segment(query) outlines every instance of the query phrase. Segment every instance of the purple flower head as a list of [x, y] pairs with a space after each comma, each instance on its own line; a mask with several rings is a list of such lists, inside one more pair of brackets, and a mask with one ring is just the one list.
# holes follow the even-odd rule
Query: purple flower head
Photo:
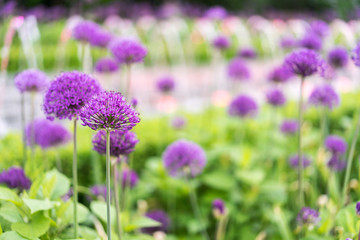
[[346, 166], [346, 162], [340, 159], [340, 158], [337, 154], [333, 154], [329, 160], [327, 164], [327, 165], [331, 170], [336, 171], [342, 171]]
[[98, 184], [100, 185], [95, 185], [90, 188], [90, 192], [96, 197], [100, 197], [104, 199], [106, 199], [106, 194], [107, 192], [106, 185], [102, 185]]
[[15, 85], [21, 93], [28, 92], [39, 92], [43, 91], [47, 88], [49, 84], [49, 80], [45, 73], [41, 71], [33, 69], [29, 69], [21, 72], [17, 75], [16, 76], [14, 80], [15, 81]]
[[284, 105], [286, 101], [286, 99], [282, 91], [278, 89], [275, 89], [277, 88], [269, 90], [266, 94], [267, 102], [273, 106], [276, 107]]
[[90, 38], [89, 41], [91, 45], [95, 47], [106, 48], [110, 42], [113, 38], [113, 35], [110, 33], [100, 28], [98, 28], [93, 34]]
[[200, 146], [193, 142], [185, 140], [178, 140], [167, 147], [163, 155], [163, 162], [166, 169], [171, 176], [176, 177], [180, 177], [188, 175], [194, 177], [201, 173], [205, 167], [206, 161], [206, 156], [204, 150]]
[[61, 125], [62, 124], [55, 123], [45, 119], [38, 119], [28, 125], [25, 133], [28, 146], [31, 145], [32, 139], [32, 133], [34, 134], [33, 137], [34, 143], [38, 145], [43, 149], [47, 149], [52, 147], [56, 147], [68, 143], [71, 139], [71, 135], [68, 130]]
[[335, 78], [336, 74], [335, 70], [334, 69], [330, 64], [325, 61], [321, 61], [320, 65], [319, 66], [318, 71], [321, 77], [325, 79], [326, 80], [333, 80]]
[[358, 201], [356, 205], [356, 213], [359, 217], [360, 213], [360, 201]]
[[212, 203], [212, 206], [213, 210], [218, 211], [220, 211], [218, 212], [222, 215], [224, 215], [225, 211], [225, 205], [222, 199], [214, 199]]
[[284, 49], [292, 49], [298, 47], [298, 42], [295, 38], [291, 37], [283, 37], [280, 42], [280, 46]]
[[316, 225], [320, 220], [319, 214], [317, 210], [307, 207], [303, 207], [300, 211], [297, 217], [297, 221], [299, 225]]
[[138, 177], [135, 171], [128, 169], [126, 169], [122, 171], [122, 188], [126, 188], [126, 187], [130, 186], [130, 188], [134, 188], [137, 185], [138, 181]]
[[[289, 163], [292, 168], [298, 168], [299, 164], [299, 157], [298, 155], [294, 155], [289, 158]], [[304, 156], [302, 156], [302, 160], [303, 168], [304, 168], [308, 167], [311, 163], [311, 161], [308, 157]]]
[[228, 65], [227, 72], [229, 77], [234, 80], [240, 80], [240, 81], [244, 80], [248, 80], [250, 77], [250, 72], [246, 64], [243, 60], [239, 58], [234, 58], [236, 59], [231, 60]]
[[299, 125], [297, 120], [284, 120], [280, 127], [281, 132], [285, 134], [291, 135], [296, 133], [298, 131]]
[[360, 67], [360, 42], [358, 42], [356, 46], [353, 50], [351, 56], [351, 58], [356, 66]]
[[181, 129], [185, 126], [187, 122], [185, 118], [183, 117], [176, 116], [178, 117], [174, 117], [171, 122], [172, 127], [177, 130]]
[[228, 113], [232, 116], [245, 117], [252, 117], [256, 115], [258, 111], [258, 106], [256, 102], [250, 97], [246, 95], [240, 95], [236, 97], [231, 101], [231, 102], [228, 109]]
[[101, 87], [97, 81], [89, 75], [75, 71], [71, 72], [65, 72], [61, 74], [52, 81], [44, 99], [44, 104], [43, 106], [45, 114], [48, 115], [48, 119], [54, 119], [54, 117], [61, 119], [69, 119], [76, 118], [80, 112], [82, 107], [95, 95], [101, 91]]
[[137, 107], [138, 103], [138, 99], [137, 98], [133, 98], [131, 101], [131, 104], [134, 109]]
[[[128, 155], [132, 152], [133, 152], [135, 147], [139, 140], [137, 138], [135, 133], [128, 131], [115, 130], [110, 132], [110, 155], [115, 157], [119, 157], [121, 155]], [[99, 153], [100, 154], [106, 154], [106, 131], [104, 130], [99, 130], [93, 137], [92, 141], [93, 145], [93, 149]]]
[[164, 211], [160, 210], [156, 210], [145, 213], [145, 216], [158, 222], [162, 224], [160, 226], [152, 227], [141, 228], [141, 232], [151, 235], [155, 232], [159, 231], [166, 232], [167, 232], [168, 229], [170, 225], [170, 220], [166, 213]]
[[121, 93], [112, 91], [105, 91], [101, 93], [96, 95], [83, 107], [81, 112], [80, 117], [83, 122], [83, 126], [88, 126], [94, 130], [103, 129], [107, 129], [127, 131], [132, 129], [136, 124], [140, 122], [139, 114], [130, 104], [126, 102], [125, 97]]
[[268, 80], [275, 83], [283, 83], [288, 81], [293, 75], [293, 74], [288, 68], [283, 66], [280, 66], [275, 68], [269, 73], [268, 78]]
[[319, 20], [314, 20], [316, 21], [311, 22], [310, 26], [308, 30], [310, 32], [318, 36], [318, 37], [322, 38], [328, 35], [330, 31], [328, 24], [326, 22]]
[[343, 47], [336, 47], [329, 51], [327, 61], [328, 59], [328, 63], [334, 68], [342, 68], [346, 66], [348, 62], [348, 54], [347, 50]]
[[106, 57], [98, 60], [95, 65], [95, 70], [100, 73], [108, 73], [115, 72], [118, 70], [119, 66], [118, 67], [118, 62], [112, 58]]
[[215, 20], [220, 20], [226, 17], [227, 15], [227, 10], [220, 6], [214, 6], [210, 8], [205, 12], [205, 17]]
[[5, 184], [10, 188], [15, 189], [16, 187], [19, 191], [26, 190], [30, 189], [31, 183], [31, 182], [25, 174], [24, 170], [22, 168], [18, 167], [12, 167], [7, 170], [3, 170], [0, 174], [0, 183]]
[[212, 44], [214, 47], [220, 50], [224, 50], [229, 48], [230, 46], [230, 42], [229, 38], [228, 38], [225, 36], [218, 36], [213, 40]]
[[307, 34], [300, 40], [299, 45], [304, 48], [316, 51], [320, 51], [322, 47], [322, 39], [316, 35], [312, 34]]
[[73, 195], [73, 190], [71, 187], [68, 192], [60, 198], [65, 202], [69, 200]]
[[93, 37], [99, 29], [101, 27], [95, 23], [91, 21], [81, 21], [74, 27], [72, 33], [75, 40], [86, 42], [90, 42]]
[[321, 59], [319, 55], [319, 54], [312, 50], [306, 49], [300, 49], [294, 51], [288, 55], [285, 59], [284, 65], [293, 73], [302, 77], [306, 77], [314, 74], [317, 72], [318, 68], [321, 63]]
[[142, 44], [135, 40], [123, 38], [119, 38], [121, 39], [114, 39], [114, 40], [110, 42], [109, 47], [110, 52], [114, 55], [118, 62], [127, 64], [131, 64], [139, 62], [142, 62], [145, 57], [147, 54], [147, 50]]
[[168, 93], [174, 90], [175, 86], [175, 82], [173, 78], [174, 77], [168, 76], [164, 76], [160, 78], [156, 81], [156, 86], [159, 91], [163, 93]]
[[332, 152], [332, 153], [336, 155], [341, 154], [345, 154], [347, 149], [347, 144], [345, 140], [341, 137], [336, 135], [329, 135], [325, 140], [325, 145], [326, 149]]
[[252, 48], [244, 48], [240, 50], [239, 50], [237, 54], [237, 56], [242, 58], [245, 59], [253, 59], [257, 57], [257, 52]]
[[316, 106], [322, 106], [331, 109], [335, 106], [339, 105], [340, 101], [338, 94], [337, 94], [332, 86], [327, 84], [325, 84], [314, 88], [309, 97], [309, 103]]

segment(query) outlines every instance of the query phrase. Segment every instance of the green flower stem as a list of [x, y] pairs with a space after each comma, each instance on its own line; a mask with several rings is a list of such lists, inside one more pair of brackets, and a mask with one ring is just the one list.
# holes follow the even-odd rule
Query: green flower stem
[[78, 238], [78, 226], [77, 209], [78, 197], [78, 193], [77, 184], [78, 186], [77, 177], [77, 118], [75, 115], [75, 118], [73, 122], [74, 126], [73, 127], [73, 170], [72, 168], [73, 173], [73, 196], [74, 214], [73, 212], [74, 218], [74, 238]]
[[216, 233], [216, 240], [224, 240], [225, 238], [226, 227], [228, 218], [226, 217], [228, 216], [223, 216], [219, 221]]
[[119, 190], [118, 181], [116, 177], [118, 175], [119, 177], [118, 170], [118, 165], [115, 161], [115, 163], [113, 167], [113, 171], [114, 193], [114, 197], [116, 213], [116, 221], [118, 234], [119, 240], [121, 240], [122, 231], [121, 228], [120, 212], [119, 195]]
[[322, 111], [320, 111], [321, 117], [320, 116], [321, 120], [320, 124], [321, 126], [321, 133], [320, 146], [322, 146], [327, 135], [327, 111], [325, 106], [324, 108], [323, 106]]
[[[106, 194], [107, 216], [107, 233], [108, 239], [106, 240], [111, 240], [111, 223], [110, 208], [111, 204], [110, 203], [111, 201], [110, 196], [111, 198], [110, 190], [111, 192], [110, 183], [110, 170], [111, 166], [110, 157], [110, 130], [108, 129], [106, 129], [106, 190], [107, 190]], [[120, 235], [119, 238], [120, 239], [121, 239]]]
[[355, 132], [353, 136], [350, 150], [347, 161], [347, 164], [345, 178], [343, 187], [342, 200], [342, 204], [345, 205], [346, 203], [347, 191], [348, 185], [350, 178], [350, 173], [354, 156], [355, 151], [355, 147], [358, 139], [360, 128], [360, 111], [359, 109], [358, 114], [359, 114], [356, 126]]
[[128, 101], [130, 100], [130, 96], [131, 84], [131, 64], [126, 64], [127, 72], [127, 77], [125, 96]]
[[303, 94], [304, 82], [305, 78], [301, 77], [300, 89], [299, 106], [298, 123], [299, 121], [298, 136], [298, 160], [299, 158], [298, 165], [298, 179], [299, 199], [299, 204], [300, 210], [304, 205], [304, 199], [303, 180], [303, 168], [302, 149], [302, 135], [301, 130], [303, 119]]
[[25, 109], [24, 104], [24, 95], [22, 92], [21, 97], [21, 101], [20, 99], [21, 105], [21, 122], [22, 132], [23, 150], [23, 165], [24, 167], [27, 161], [27, 150], [26, 137], [25, 133], [26, 129], [25, 122]]
[[[31, 159], [34, 164], [35, 150], [35, 132], [34, 128], [35, 110], [35, 93], [31, 92], [31, 102], [30, 119], [31, 126], [30, 129], [30, 141], [31, 155]], [[33, 168], [32, 170], [34, 170]]]

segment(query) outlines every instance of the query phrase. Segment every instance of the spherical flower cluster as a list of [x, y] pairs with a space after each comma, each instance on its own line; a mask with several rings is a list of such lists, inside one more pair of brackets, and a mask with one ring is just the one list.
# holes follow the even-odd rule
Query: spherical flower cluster
[[52, 81], [44, 99], [44, 104], [43, 106], [45, 114], [47, 114], [49, 119], [53, 119], [55, 117], [61, 119], [69, 119], [76, 118], [80, 112], [81, 108], [96, 94], [98, 94], [101, 90], [99, 83], [93, 78], [86, 74], [74, 71], [72, 72], [65, 72], [61, 74], [53, 81]]
[[325, 147], [334, 154], [342, 154], [346, 153], [347, 148], [347, 144], [345, 140], [341, 137], [336, 135], [331, 135], [327, 137], [325, 141]]
[[309, 103], [314, 105], [317, 106], [322, 106], [331, 109], [335, 106], [339, 105], [340, 101], [338, 94], [337, 94], [332, 86], [327, 84], [325, 84], [314, 88], [309, 97]]
[[138, 99], [136, 98], [132, 98], [131, 103], [132, 107], [135, 109], [137, 107], [138, 103]]
[[100, 28], [98, 28], [93, 34], [90, 38], [89, 41], [92, 46], [102, 48], [106, 48], [113, 38], [113, 35], [110, 33]]
[[304, 48], [309, 49], [316, 51], [320, 51], [322, 47], [322, 39], [316, 35], [312, 34], [307, 34], [300, 40], [299, 45]]
[[49, 82], [48, 78], [44, 72], [38, 70], [32, 69], [28, 69], [30, 70], [25, 70], [16, 75], [15, 80], [14, 78], [15, 85], [21, 93], [28, 92], [39, 92], [43, 91], [48, 87], [49, 83]]
[[278, 89], [275, 89], [277, 88], [269, 90], [266, 94], [266, 98], [268, 103], [276, 107], [284, 105], [286, 103], [286, 99], [282, 91]]
[[121, 184], [122, 182], [122, 188], [125, 188], [129, 186], [131, 187], [129, 188], [133, 188], [137, 185], [138, 181], [138, 177], [135, 171], [128, 169], [126, 169], [122, 171], [122, 179]]
[[319, 214], [317, 210], [307, 207], [303, 207], [300, 211], [297, 217], [297, 222], [301, 225], [316, 225], [320, 220]]
[[360, 67], [360, 42], [358, 42], [356, 46], [353, 50], [351, 56], [351, 58], [356, 66]]
[[194, 177], [202, 172], [205, 166], [206, 162], [206, 156], [204, 150], [200, 146], [193, 142], [185, 140], [178, 140], [167, 147], [167, 148], [163, 154], [163, 162], [166, 169], [171, 176], [175, 177], [190, 176]]
[[252, 117], [256, 115], [258, 111], [258, 106], [256, 102], [250, 97], [246, 95], [240, 95], [236, 97], [231, 101], [231, 102], [228, 109], [228, 113], [232, 116], [245, 117]]
[[47, 149], [51, 147], [56, 147], [65, 144], [71, 140], [71, 135], [69, 131], [60, 124], [51, 122], [51, 121], [44, 119], [38, 119], [28, 125], [25, 132], [26, 138], [28, 145], [31, 145], [32, 141], [43, 149]]
[[166, 213], [164, 211], [160, 210], [156, 210], [145, 213], [145, 216], [158, 222], [162, 224], [159, 226], [153, 227], [149, 227], [143, 228], [142, 227], [141, 232], [151, 235], [156, 232], [158, 231], [167, 232], [168, 229], [170, 225], [170, 220]]
[[347, 50], [343, 47], [336, 47], [329, 51], [327, 58], [329, 64], [334, 68], [342, 68], [346, 66], [348, 62], [348, 54]]
[[225, 36], [218, 36], [213, 40], [212, 44], [214, 47], [220, 50], [224, 50], [230, 47], [230, 40]]
[[175, 80], [170, 76], [164, 76], [160, 78], [156, 81], [156, 86], [159, 91], [163, 93], [168, 93], [174, 90], [175, 86]]
[[[115, 130], [110, 132], [110, 155], [115, 157], [119, 157], [121, 155], [127, 155], [134, 151], [134, 149], [139, 140], [137, 138], [135, 133], [127, 131]], [[92, 141], [94, 150], [98, 152], [100, 154], [105, 154], [106, 152], [106, 131], [104, 130], [99, 130], [93, 137]]]
[[181, 129], [185, 126], [187, 122], [185, 118], [183, 117], [182, 117], [176, 116], [178, 117], [174, 117], [171, 122], [171, 126], [175, 129], [177, 130]]
[[82, 109], [80, 116], [84, 126], [88, 126], [94, 130], [103, 129], [107, 129], [127, 131], [132, 129], [136, 124], [140, 122], [139, 114], [130, 104], [126, 102], [125, 97], [121, 93], [112, 91], [105, 91], [101, 93], [94, 96]]
[[24, 171], [22, 168], [18, 167], [12, 167], [7, 170], [3, 170], [0, 174], [0, 184], [5, 184], [10, 188], [15, 189], [15, 188], [19, 190], [19, 191], [26, 190], [30, 189], [31, 183], [30, 179], [26, 176]]
[[312, 32], [311, 33], [316, 35], [321, 38], [323, 38], [329, 34], [330, 30], [328, 24], [325, 22], [320, 20], [316, 20], [312, 22], [311, 22], [310, 26], [308, 30], [308, 32]]
[[76, 40], [86, 42], [90, 42], [93, 37], [96, 33], [100, 27], [95, 23], [91, 21], [81, 21], [74, 27], [72, 32], [73, 34], [73, 36]]
[[[292, 168], [298, 168], [299, 164], [299, 157], [298, 155], [294, 155], [289, 158], [289, 163]], [[304, 168], [308, 167], [311, 163], [311, 161], [308, 157], [304, 156], [302, 156], [302, 162], [303, 168]]]
[[293, 73], [302, 77], [306, 77], [312, 75], [316, 73], [321, 62], [321, 59], [319, 55], [315, 51], [307, 49], [298, 49], [300, 50], [296, 50], [288, 55], [285, 59], [284, 65]]
[[257, 52], [252, 48], [244, 48], [240, 50], [239, 50], [237, 54], [237, 56], [245, 59], [253, 59], [257, 57]]
[[359, 217], [360, 213], [360, 201], [358, 201], [356, 205], [356, 213]]
[[119, 66], [118, 67], [118, 62], [112, 58], [106, 57], [98, 60], [95, 65], [95, 70], [100, 73], [108, 73], [115, 72], [118, 70]]
[[210, 8], [205, 12], [205, 17], [215, 20], [220, 20], [226, 17], [227, 15], [227, 10], [220, 6], [214, 6]]
[[297, 47], [298, 46], [298, 42], [295, 38], [291, 37], [283, 37], [280, 42], [280, 46], [284, 49], [292, 49]]
[[321, 63], [319, 65], [318, 71], [321, 77], [325, 79], [326, 80], [333, 80], [335, 78], [336, 74], [335, 70], [330, 64], [325, 61], [321, 61]]
[[298, 121], [296, 120], [284, 120], [282, 124], [280, 125], [280, 129], [282, 133], [290, 135], [297, 133], [299, 126]]
[[327, 165], [331, 170], [336, 171], [342, 171], [346, 166], [346, 162], [342, 160], [341, 161], [341, 156], [334, 154], [330, 157], [330, 158], [328, 162], [327, 161]]
[[142, 62], [146, 55], [147, 55], [147, 51], [146, 49], [142, 44], [135, 40], [123, 38], [119, 38], [121, 39], [115, 39], [109, 43], [109, 49], [110, 51], [117, 60], [118, 62], [126, 64], [131, 64], [139, 62]]
[[228, 75], [231, 79], [236, 80], [246, 80], [250, 78], [250, 72], [245, 62], [239, 58], [236, 58], [229, 62], [227, 70]]
[[106, 194], [107, 192], [106, 185], [95, 185], [90, 188], [90, 190], [91, 194], [95, 196], [96, 197], [100, 197], [104, 199], [106, 199]]
[[293, 74], [288, 68], [283, 66], [278, 66], [280, 67], [276, 67], [269, 73], [268, 78], [268, 80], [274, 83], [283, 83], [288, 81], [293, 75]]
[[214, 199], [212, 203], [212, 207], [214, 212], [216, 211], [218, 214], [215, 213], [215, 215], [224, 215], [225, 213], [225, 205], [222, 199]]

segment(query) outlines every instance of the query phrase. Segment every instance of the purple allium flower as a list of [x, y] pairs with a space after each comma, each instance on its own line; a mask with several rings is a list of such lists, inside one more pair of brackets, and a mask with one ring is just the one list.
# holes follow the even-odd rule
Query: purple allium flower
[[137, 41], [130, 39], [120, 38], [122, 39], [116, 39], [110, 42], [109, 47], [109, 49], [114, 56], [120, 63], [131, 64], [139, 62], [142, 62], [145, 57], [147, 54], [147, 50], [142, 44]]
[[347, 144], [345, 140], [341, 137], [336, 135], [331, 135], [327, 137], [325, 141], [325, 147], [334, 154], [342, 154], [346, 153], [347, 148]]
[[340, 159], [340, 158], [337, 154], [333, 154], [329, 160], [327, 164], [327, 165], [331, 170], [336, 171], [342, 171], [346, 166], [346, 162]]
[[124, 169], [122, 172], [122, 177], [121, 181], [122, 185], [122, 188], [127, 188], [125, 187], [130, 186], [130, 188], [134, 188], [137, 185], [138, 181], [138, 177], [135, 171], [128, 169]]
[[294, 51], [287, 56], [284, 63], [287, 68], [292, 72], [297, 75], [299, 75], [302, 77], [306, 77], [312, 75], [316, 73], [321, 62], [321, 58], [320, 58], [319, 54], [312, 50], [306, 49], [300, 49]]
[[140, 122], [139, 114], [130, 104], [126, 102], [125, 97], [121, 93], [112, 91], [105, 91], [101, 93], [96, 95], [83, 107], [81, 112], [80, 117], [83, 122], [83, 126], [88, 126], [94, 130], [103, 129], [107, 129], [127, 131], [132, 129], [136, 124]]
[[332, 86], [327, 84], [325, 84], [314, 88], [309, 97], [309, 103], [314, 105], [317, 106], [322, 106], [331, 109], [335, 106], [339, 105], [340, 101], [338, 94], [337, 94]]
[[190, 176], [194, 177], [202, 172], [205, 166], [206, 162], [206, 156], [204, 150], [200, 146], [193, 142], [185, 140], [178, 140], [168, 146], [163, 154], [163, 162], [166, 169], [171, 176], [175, 177]]
[[280, 66], [275, 68], [269, 73], [268, 78], [268, 80], [275, 83], [283, 83], [288, 81], [293, 75], [293, 74], [288, 68], [283, 66]]
[[292, 49], [297, 47], [298, 46], [298, 42], [295, 38], [291, 37], [283, 37], [280, 42], [280, 46], [284, 49]]
[[229, 38], [228, 38], [225, 36], [218, 36], [213, 40], [212, 44], [214, 47], [220, 50], [224, 50], [230, 47], [230, 42]]
[[137, 107], [138, 103], [138, 99], [136, 98], [132, 98], [131, 103], [132, 107], [135, 109]]
[[336, 73], [333, 67], [325, 61], [321, 61], [320, 65], [319, 66], [318, 71], [321, 77], [325, 79], [326, 80], [331, 80], [335, 78], [336, 74]]
[[145, 213], [145, 216], [158, 222], [162, 224], [159, 226], [153, 227], [141, 228], [141, 232], [151, 235], [155, 232], [159, 231], [166, 232], [167, 232], [168, 229], [170, 225], [170, 220], [166, 213], [164, 211], [160, 210], [156, 210]]
[[205, 12], [205, 17], [215, 20], [220, 20], [226, 17], [227, 15], [227, 10], [220, 6], [214, 6], [210, 8]]
[[351, 56], [351, 58], [356, 66], [360, 67], [360, 42], [358, 42], [356, 46], [353, 50]]
[[172, 127], [177, 130], [181, 129], [185, 126], [187, 122], [185, 118], [183, 117], [176, 116], [178, 117], [174, 117], [171, 122]]
[[231, 102], [228, 109], [228, 113], [232, 116], [245, 117], [252, 117], [256, 115], [258, 111], [258, 106], [256, 102], [250, 97], [246, 95], [240, 95], [236, 97], [231, 101]]
[[276, 107], [284, 105], [286, 101], [286, 99], [282, 91], [278, 89], [275, 89], [277, 88], [269, 90], [266, 94], [267, 102], [272, 105]]
[[97, 72], [104, 73], [108, 73], [115, 72], [118, 70], [119, 66], [118, 67], [118, 62], [112, 58], [106, 57], [98, 60], [95, 65], [95, 69]]
[[72, 32], [73, 34], [74, 39], [78, 40], [79, 41], [90, 42], [93, 37], [99, 29], [101, 27], [95, 23], [91, 21], [81, 21], [74, 27]]
[[[297, 168], [299, 165], [299, 157], [298, 155], [294, 155], [289, 158], [289, 163], [292, 168]], [[304, 156], [302, 156], [302, 158], [303, 168], [304, 168], [308, 167], [311, 163], [311, 161], [308, 157]]]
[[69, 200], [73, 195], [73, 190], [71, 187], [68, 192], [60, 198], [65, 202]]
[[297, 217], [297, 221], [299, 225], [316, 225], [320, 220], [319, 214], [317, 210], [307, 207], [303, 207], [300, 211]]
[[239, 50], [237, 54], [237, 56], [242, 58], [245, 59], [253, 59], [257, 57], [257, 52], [252, 48], [244, 48], [240, 50]]
[[164, 76], [160, 78], [156, 81], [156, 86], [159, 91], [164, 93], [168, 93], [174, 90], [175, 86], [175, 82], [173, 78], [174, 77], [168, 76]]
[[243, 60], [239, 58], [234, 58], [236, 59], [231, 60], [228, 65], [227, 72], [229, 77], [234, 80], [248, 80], [250, 77], [250, 72], [246, 64]]
[[0, 183], [5, 184], [10, 188], [14, 189], [16, 188], [21, 191], [30, 189], [31, 183], [30, 179], [26, 176], [24, 171], [22, 168], [18, 167], [12, 167], [7, 170], [3, 170], [0, 174]]
[[28, 92], [39, 92], [43, 91], [47, 88], [49, 84], [49, 80], [45, 73], [41, 71], [33, 69], [29, 69], [21, 72], [17, 75], [16, 76], [14, 80], [15, 81], [15, 85], [21, 93]]
[[[127, 155], [134, 151], [134, 149], [139, 140], [137, 138], [135, 133], [128, 131], [115, 130], [110, 132], [110, 155], [115, 157], [119, 157], [121, 155]], [[100, 154], [106, 154], [106, 131], [104, 130], [99, 130], [93, 137], [92, 141], [93, 145], [93, 149], [99, 153]]]
[[212, 203], [212, 206], [213, 210], [218, 211], [219, 211], [219, 212], [222, 216], [225, 212], [225, 205], [222, 199], [214, 199]]
[[93, 78], [86, 74], [75, 71], [71, 72], [65, 72], [61, 74], [52, 81], [44, 99], [44, 104], [43, 106], [45, 114], [48, 115], [48, 119], [54, 119], [54, 117], [61, 119], [68, 119], [77, 118], [82, 108], [92, 97], [100, 92], [101, 88], [98, 82]]
[[342, 68], [346, 66], [348, 62], [348, 54], [347, 50], [343, 47], [336, 47], [329, 51], [327, 61], [328, 59], [328, 63], [334, 68]]
[[316, 51], [320, 51], [322, 47], [322, 39], [316, 35], [312, 34], [307, 34], [300, 40], [299, 45], [304, 48]]
[[103, 48], [106, 48], [110, 42], [113, 38], [113, 35], [110, 33], [100, 28], [98, 28], [90, 38], [89, 41], [92, 46]]
[[101, 198], [106, 199], [106, 194], [107, 192], [106, 185], [97, 184], [99, 185], [95, 185], [90, 188], [90, 191], [94, 196], [99, 197], [103, 197]]
[[284, 120], [280, 127], [281, 132], [285, 134], [291, 135], [297, 133], [299, 126], [298, 121], [296, 120]]
[[360, 215], [360, 201], [358, 201], [356, 205], [356, 214], [359, 215]]
[[46, 149], [52, 147], [56, 147], [65, 144], [71, 140], [71, 135], [68, 130], [61, 125], [62, 124], [55, 123], [45, 119], [38, 119], [28, 125], [25, 133], [28, 146], [31, 145], [32, 139], [32, 130], [34, 135], [34, 143], [38, 145], [43, 149]]
[[320, 20], [316, 20], [312, 22], [311, 21], [310, 27], [308, 31], [316, 35], [321, 38], [322, 38], [328, 35], [330, 30], [328, 24], [325, 22]]

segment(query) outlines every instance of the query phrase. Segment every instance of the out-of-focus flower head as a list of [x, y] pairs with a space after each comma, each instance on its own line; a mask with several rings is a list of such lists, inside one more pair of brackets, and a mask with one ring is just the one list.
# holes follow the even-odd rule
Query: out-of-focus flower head
[[90, 43], [91, 39], [95, 36], [96, 32], [100, 29], [99, 25], [91, 21], [81, 21], [74, 27], [72, 32], [73, 34], [74, 39], [78, 40], [79, 41], [86, 42]]
[[248, 47], [246, 48], [240, 49], [237, 54], [238, 57], [245, 59], [253, 59], [257, 57], [257, 53], [254, 48]]
[[173, 77], [171, 76], [161, 76], [156, 82], [156, 86], [159, 91], [166, 94], [174, 90], [175, 86], [175, 81]]
[[331, 109], [336, 106], [339, 105], [340, 101], [339, 95], [337, 94], [332, 86], [328, 84], [325, 84], [314, 88], [309, 97], [309, 103], [314, 105], [317, 106], [322, 106]]
[[298, 131], [299, 125], [297, 120], [294, 120], [290, 119], [288, 120], [284, 120], [280, 126], [280, 129], [282, 133], [290, 135], [294, 134]]
[[291, 72], [302, 77], [306, 77], [310, 76], [314, 74], [318, 71], [319, 66], [322, 62], [323, 61], [318, 53], [312, 50], [306, 49], [300, 49], [294, 51], [288, 55], [285, 59], [284, 64]]
[[270, 72], [268, 76], [268, 80], [274, 83], [283, 83], [288, 81], [294, 74], [286, 67], [282, 66], [277, 66], [279, 67], [276, 67]]
[[119, 63], [130, 64], [141, 62], [142, 62], [147, 54], [147, 49], [139, 42], [135, 40], [126, 38], [118, 38], [120, 39], [115, 39], [110, 42], [109, 45], [109, 49], [110, 51], [117, 60]]
[[234, 80], [241, 81], [248, 80], [250, 77], [250, 71], [246, 64], [243, 60], [239, 58], [234, 58], [236, 59], [231, 60], [228, 65], [227, 72], [229, 77]]
[[307, 34], [299, 41], [299, 45], [304, 48], [316, 51], [320, 51], [322, 47], [322, 39], [316, 35], [312, 34]]
[[14, 189], [18, 189], [19, 191], [26, 190], [30, 189], [31, 183], [30, 179], [26, 176], [24, 171], [22, 168], [18, 167], [12, 167], [7, 170], [3, 170], [0, 174], [0, 184], [5, 184], [10, 188]]
[[253, 117], [257, 114], [258, 110], [258, 106], [254, 99], [246, 95], [239, 95], [232, 100], [229, 106], [228, 111], [229, 115], [243, 118], [244, 117]]
[[267, 91], [266, 96], [267, 102], [273, 106], [277, 107], [282, 106], [286, 103], [286, 99], [284, 94], [283, 93], [280, 89], [275, 88]]
[[220, 6], [214, 6], [210, 8], [205, 12], [204, 16], [211, 19], [215, 20], [219, 20], [223, 19], [227, 16], [227, 12], [226, 9]]
[[108, 57], [105, 57], [100, 59], [96, 62], [95, 67], [96, 72], [103, 73], [110, 73], [115, 72], [119, 69], [118, 62], [112, 58]]
[[230, 41], [228, 37], [220, 35], [213, 39], [212, 44], [214, 47], [220, 50], [225, 50], [229, 48], [230, 46]]
[[143, 228], [142, 227], [141, 232], [152, 235], [153, 234], [158, 231], [164, 232], [168, 232], [167, 231], [170, 225], [170, 220], [166, 213], [164, 211], [160, 210], [153, 210], [155, 211], [150, 211], [145, 214], [145, 216], [158, 222], [162, 224], [161, 225], [156, 227], [151, 227]]
[[345, 140], [341, 137], [336, 135], [329, 135], [325, 140], [325, 146], [327, 149], [328, 150], [332, 152], [332, 154], [338, 155], [339, 154], [345, 154], [347, 149], [347, 144]]
[[[292, 168], [298, 168], [299, 164], [299, 157], [298, 155], [294, 155], [289, 158], [289, 163]], [[306, 156], [302, 156], [302, 160], [303, 168], [304, 168], [308, 167], [311, 163], [311, 160]]]
[[336, 69], [345, 67], [347, 65], [348, 61], [348, 53], [346, 49], [344, 47], [338, 46], [329, 51], [327, 61], [328, 59], [328, 62], [332, 67]]
[[29, 69], [21, 72], [17, 75], [16, 76], [14, 80], [15, 81], [15, 85], [21, 93], [28, 92], [40, 92], [46, 90], [49, 85], [49, 80], [47, 76], [44, 72], [34, 69]]

